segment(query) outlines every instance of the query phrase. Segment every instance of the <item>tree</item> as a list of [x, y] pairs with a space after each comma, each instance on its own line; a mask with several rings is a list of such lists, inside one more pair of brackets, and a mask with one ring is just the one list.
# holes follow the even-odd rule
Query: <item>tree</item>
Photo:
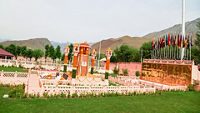
[[30, 49], [29, 48], [26, 52], [26, 57], [29, 58], [30, 58], [30, 61], [33, 56], [33, 51]]
[[70, 48], [68, 56], [68, 60], [71, 61], [72, 61], [73, 51], [73, 44], [70, 44], [69, 47]]
[[10, 44], [7, 48], [6, 46], [6, 51], [10, 52], [11, 53], [15, 56], [17, 55], [16, 52], [16, 46], [14, 44]]
[[196, 64], [200, 64], [200, 53], [199, 55], [200, 51], [200, 21], [196, 23], [198, 24], [197, 25], [198, 29], [196, 33], [196, 37], [195, 44], [192, 48], [191, 51], [192, 49], [192, 55], [191, 53], [192, 57], [192, 60], [193, 58]]
[[151, 58], [151, 51], [152, 49], [151, 42], [147, 42], [143, 43], [143, 44], [140, 49], [140, 53], [142, 54], [142, 58], [149, 59]]
[[53, 46], [50, 46], [49, 49], [49, 58], [50, 56], [53, 60], [53, 62], [56, 58], [56, 54]]
[[[99, 54], [96, 55], [97, 58], [98, 60], [101, 60], [101, 59], [106, 57], [105, 54], [102, 53], [101, 52], [99, 57]], [[99, 58], [100, 57], [100, 58]]]
[[113, 54], [110, 59], [110, 62], [117, 62], [117, 58], [115, 54]]
[[[130, 47], [127, 45], [123, 45], [121, 46], [119, 47], [121, 48], [116, 48], [114, 51], [114, 57], [116, 57], [115, 60], [116, 58], [117, 62], [139, 62], [140, 60], [140, 55], [138, 50], [134, 48]], [[112, 62], [113, 60], [115, 58], [112, 58]]]
[[0, 45], [0, 48], [4, 49], [4, 46], [2, 45]]
[[33, 56], [37, 62], [38, 58], [41, 58], [44, 54], [44, 52], [42, 50], [38, 49], [34, 50], [33, 51]]
[[61, 52], [59, 44], [56, 48], [55, 52], [56, 56], [56, 59], [57, 57], [60, 61], [61, 57]]
[[49, 45], [45, 45], [45, 61], [46, 63], [46, 59], [49, 55], [49, 47], [50, 49]]
[[16, 57], [21, 55], [21, 47], [20, 46], [16, 46]]
[[27, 48], [26, 46], [22, 46], [21, 49], [21, 54], [24, 58], [25, 56], [26, 58]]

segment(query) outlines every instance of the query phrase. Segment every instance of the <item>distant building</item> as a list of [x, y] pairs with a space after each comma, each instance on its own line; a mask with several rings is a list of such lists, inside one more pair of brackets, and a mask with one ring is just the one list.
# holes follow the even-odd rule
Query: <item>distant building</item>
[[9, 52], [5, 50], [0, 48], [0, 59], [13, 59], [13, 57], [16, 57], [14, 55]]

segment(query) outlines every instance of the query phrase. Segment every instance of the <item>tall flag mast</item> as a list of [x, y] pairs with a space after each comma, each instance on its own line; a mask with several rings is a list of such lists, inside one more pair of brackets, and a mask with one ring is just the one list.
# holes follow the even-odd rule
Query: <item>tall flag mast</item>
[[[185, 0], [182, 0], [182, 37], [181, 37], [183, 41], [185, 38]], [[181, 50], [181, 60], [183, 60], [184, 54], [184, 47], [182, 47]]]

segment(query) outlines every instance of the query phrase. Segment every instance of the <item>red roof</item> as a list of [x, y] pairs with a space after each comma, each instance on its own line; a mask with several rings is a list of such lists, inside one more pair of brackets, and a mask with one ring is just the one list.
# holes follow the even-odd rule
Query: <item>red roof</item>
[[5, 50], [0, 48], [0, 56], [5, 56], [14, 57], [14, 55], [9, 52], [8, 52]]

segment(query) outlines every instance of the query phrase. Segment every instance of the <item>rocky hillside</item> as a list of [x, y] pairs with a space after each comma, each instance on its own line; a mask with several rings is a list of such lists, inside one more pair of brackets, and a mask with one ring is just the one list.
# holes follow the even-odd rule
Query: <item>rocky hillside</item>
[[[167, 33], [181, 33], [182, 27], [182, 25], [181, 24], [177, 24], [169, 28], [156, 32], [150, 33], [142, 37], [144, 37], [144, 38], [159, 37], [161, 35], [163, 35]], [[186, 33], [192, 33], [195, 38], [195, 35], [198, 29], [196, 25], [198, 21], [199, 22], [200, 22], [200, 18], [198, 18], [192, 21], [186, 22]]]
[[[151, 40], [150, 38], [136, 37], [124, 36], [119, 38], [114, 39], [116, 38], [111, 38], [106, 40], [102, 40], [101, 43], [101, 52], [105, 52], [108, 47], [112, 48], [110, 49], [116, 49], [114, 48], [119, 47], [124, 44], [127, 45], [128, 45], [135, 48], [140, 48], [141, 44], [146, 41], [150, 41]], [[92, 48], [93, 48], [97, 50], [98, 50], [100, 43], [101, 42], [98, 42], [94, 44], [93, 43]]]
[[45, 49], [45, 45], [49, 44], [50, 46], [51, 44], [51, 42], [46, 38], [34, 38], [32, 39], [24, 40], [20, 40], [6, 41], [0, 42], [1, 45], [5, 46], [9, 46], [10, 44], [14, 44], [20, 46], [27, 46], [28, 48], [35, 49], [40, 49], [44, 50]]
[[[159, 38], [158, 37], [163, 35], [167, 33], [180, 33], [181, 31], [181, 26], [182, 25], [178, 24], [176, 25], [175, 25], [169, 28], [159, 31], [151, 33], [148, 34], [142, 37], [137, 37], [125, 36], [118, 38], [111, 38], [106, 40], [102, 40], [101, 43], [102, 47], [101, 45], [101, 52], [105, 52], [106, 49], [110, 47], [110, 48], [115, 49], [117, 47], [121, 46], [123, 44], [129, 45], [129, 46], [137, 48], [140, 48], [143, 43], [146, 42], [151, 41], [153, 37]], [[200, 18], [199, 18], [197, 19], [196, 19], [192, 21], [186, 22], [186, 33], [192, 33], [194, 38], [192, 39], [195, 39], [195, 35], [197, 31], [197, 29], [198, 29], [196, 25], [199, 20], [200, 22]], [[94, 48], [98, 50], [100, 42], [98, 42], [94, 44], [93, 43], [92, 48]]]

